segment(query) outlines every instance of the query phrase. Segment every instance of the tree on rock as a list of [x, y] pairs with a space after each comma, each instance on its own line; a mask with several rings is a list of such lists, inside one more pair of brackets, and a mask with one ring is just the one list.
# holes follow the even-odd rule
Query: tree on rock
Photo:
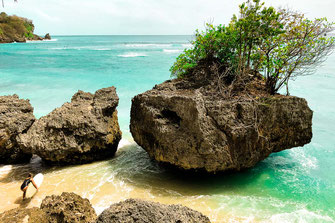
[[288, 81], [297, 76], [310, 74], [314, 71], [316, 67], [322, 63], [332, 51], [335, 45], [335, 38], [329, 36], [329, 33], [334, 30], [334, 23], [328, 22], [326, 18], [319, 18], [312, 20], [307, 19], [304, 14], [288, 9], [276, 9], [272, 7], [265, 7], [263, 2], [259, 0], [249, 0], [239, 6], [240, 10], [239, 16], [234, 15], [230, 22], [227, 26], [223, 25], [215, 26], [211, 24], [206, 24], [206, 30], [202, 32], [197, 30], [195, 36], [195, 40], [191, 42], [193, 47], [184, 51], [171, 68], [172, 76], [181, 78], [188, 75], [192, 75], [199, 65], [204, 63], [208, 65], [215, 64], [220, 67], [224, 77], [228, 85], [240, 80], [245, 81], [246, 77], [257, 74], [263, 75], [268, 93], [273, 94], [277, 93], [285, 84], [288, 92]]

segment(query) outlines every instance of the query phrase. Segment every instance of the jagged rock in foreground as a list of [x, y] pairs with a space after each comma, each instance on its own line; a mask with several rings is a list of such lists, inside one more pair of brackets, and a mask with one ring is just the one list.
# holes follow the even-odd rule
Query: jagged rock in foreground
[[63, 192], [60, 196], [53, 195], [45, 197], [43, 200], [40, 207], [43, 212], [45, 212], [48, 217], [48, 222], [53, 223], [74, 223], [72, 222], [81, 223], [92, 223], [96, 221], [97, 216], [89, 200], [85, 199], [74, 193]]
[[0, 223], [10, 223], [14, 222], [23, 223], [91, 223], [95, 222], [100, 223], [136, 223], [154, 223], [158, 222], [171, 223], [210, 223], [209, 218], [196, 211], [181, 205], [166, 205], [158, 203], [145, 201], [138, 199], [131, 199], [111, 205], [109, 208], [104, 210], [98, 218], [89, 200], [85, 199], [74, 193], [63, 192], [60, 196], [55, 195], [49, 196], [44, 198], [39, 208], [32, 208], [28, 209], [24, 208], [18, 208], [7, 211], [0, 214]]
[[3, 223], [47, 223], [49, 222], [46, 214], [40, 209], [36, 207], [34, 208], [28, 208], [30, 209], [22, 208], [17, 208], [7, 211], [4, 212], [0, 214], [0, 222]]
[[118, 122], [117, 112], [116, 108], [119, 100], [114, 87], [97, 90], [94, 94], [78, 91], [72, 98], [71, 103], [65, 103], [62, 107], [58, 108], [35, 122], [26, 134], [22, 134], [19, 138], [20, 144], [24, 151], [28, 153], [36, 154], [46, 161], [53, 164], [76, 164], [85, 163], [108, 158], [114, 156], [121, 138], [121, 133]]
[[32, 155], [30, 154], [23, 153], [18, 144], [17, 139], [18, 135], [27, 131], [32, 124], [35, 120], [33, 113], [33, 108], [28, 100], [19, 99], [17, 95], [11, 96], [0, 96], [0, 163], [4, 164], [8, 164], [28, 162]]
[[108, 209], [104, 210], [98, 218], [97, 223], [111, 223], [109, 222], [118, 223], [131, 222], [148, 223], [163, 222], [170, 223], [174, 223], [178, 222], [183, 223], [208, 223], [210, 222], [209, 218], [198, 212], [189, 208], [179, 205], [165, 205], [158, 203], [154, 202], [150, 202], [137, 199], [129, 199], [122, 202], [111, 205]]
[[234, 97], [226, 100], [218, 96], [210, 85], [204, 86], [202, 82], [193, 82], [185, 79], [181, 80], [176, 79], [165, 82], [142, 94], [135, 96], [132, 101], [130, 130], [135, 141], [148, 152], [151, 157], [160, 162], [171, 164], [184, 169], [203, 169], [209, 172], [232, 170], [239, 170], [252, 167], [257, 163], [267, 157], [273, 152], [277, 152], [294, 147], [302, 146], [310, 142], [312, 137], [312, 112], [305, 99], [290, 96], [274, 95], [262, 95], [258, 97]]

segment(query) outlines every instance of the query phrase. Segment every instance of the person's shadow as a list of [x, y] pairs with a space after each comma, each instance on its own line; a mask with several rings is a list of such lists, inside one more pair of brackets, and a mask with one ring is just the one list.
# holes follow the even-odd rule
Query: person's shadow
[[35, 196], [37, 194], [37, 190], [33, 195], [33, 196], [29, 198], [25, 198], [23, 201], [22, 196], [18, 197], [14, 202], [15, 204], [19, 204], [19, 207], [22, 208], [26, 208]]

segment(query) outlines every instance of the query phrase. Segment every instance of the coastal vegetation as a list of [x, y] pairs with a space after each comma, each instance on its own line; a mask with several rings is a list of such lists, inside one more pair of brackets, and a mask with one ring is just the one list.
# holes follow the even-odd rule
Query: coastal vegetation
[[34, 34], [34, 28], [35, 28], [32, 21], [28, 19], [22, 17], [14, 16], [16, 15], [10, 16], [5, 13], [6, 12], [1, 12], [3, 13], [0, 13], [0, 43], [20, 42], [24, 42], [27, 40], [42, 40], [42, 38]]
[[277, 93], [285, 85], [288, 95], [288, 82], [294, 77], [313, 73], [316, 67], [321, 64], [334, 49], [335, 41], [335, 37], [329, 37], [328, 34], [334, 30], [334, 23], [328, 22], [326, 18], [317, 18], [313, 20], [306, 18], [304, 14], [293, 10], [281, 8], [276, 10], [274, 7], [265, 7], [264, 3], [259, 0], [249, 0], [239, 6], [240, 11], [238, 16], [234, 15], [228, 25], [215, 25], [207, 23], [205, 31], [196, 30], [195, 34], [195, 38], [190, 49], [185, 49], [183, 53], [179, 56], [170, 70], [173, 77], [184, 78], [182, 77], [191, 76], [199, 70], [199, 67], [210, 66], [217, 66], [217, 72], [212, 72], [212, 75], [219, 76], [223, 81], [219, 83], [227, 86], [238, 83], [243, 82], [250, 77], [261, 74], [265, 84], [265, 88], [268, 93], [273, 94]]

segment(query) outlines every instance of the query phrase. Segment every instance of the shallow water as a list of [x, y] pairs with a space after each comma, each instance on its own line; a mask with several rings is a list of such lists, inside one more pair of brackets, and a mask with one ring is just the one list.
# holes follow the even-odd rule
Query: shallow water
[[[302, 148], [295, 148], [272, 155], [254, 168], [244, 172], [213, 176], [192, 175], [178, 172], [158, 165], [150, 160], [145, 152], [133, 142], [129, 132], [129, 114], [132, 97], [169, 78], [169, 68], [182, 49], [189, 46], [188, 41], [191, 37], [181, 36], [58, 36], [57, 41], [43, 42], [33, 42], [25, 44], [8, 44], [0, 45], [0, 95], [17, 94], [21, 97], [30, 99], [37, 117], [44, 115], [66, 102], [79, 89], [93, 92], [101, 87], [116, 86], [120, 98], [119, 113], [120, 126], [124, 134], [121, 147], [113, 159], [80, 166], [60, 167], [47, 167], [36, 157], [27, 165], [12, 165], [0, 166], [0, 211], [20, 206], [38, 206], [45, 195], [58, 194], [64, 191], [74, 192], [89, 199], [98, 213], [111, 204], [131, 197], [162, 202], [168, 204], [179, 203], [200, 211], [210, 217], [213, 222], [335, 222], [335, 145], [334, 133], [335, 127], [335, 55], [331, 56], [315, 75], [302, 77], [291, 83], [291, 94], [306, 98], [314, 111], [313, 124], [313, 141]], [[46, 177], [38, 194], [30, 201], [22, 203], [19, 187], [27, 172], [42, 172]]]

